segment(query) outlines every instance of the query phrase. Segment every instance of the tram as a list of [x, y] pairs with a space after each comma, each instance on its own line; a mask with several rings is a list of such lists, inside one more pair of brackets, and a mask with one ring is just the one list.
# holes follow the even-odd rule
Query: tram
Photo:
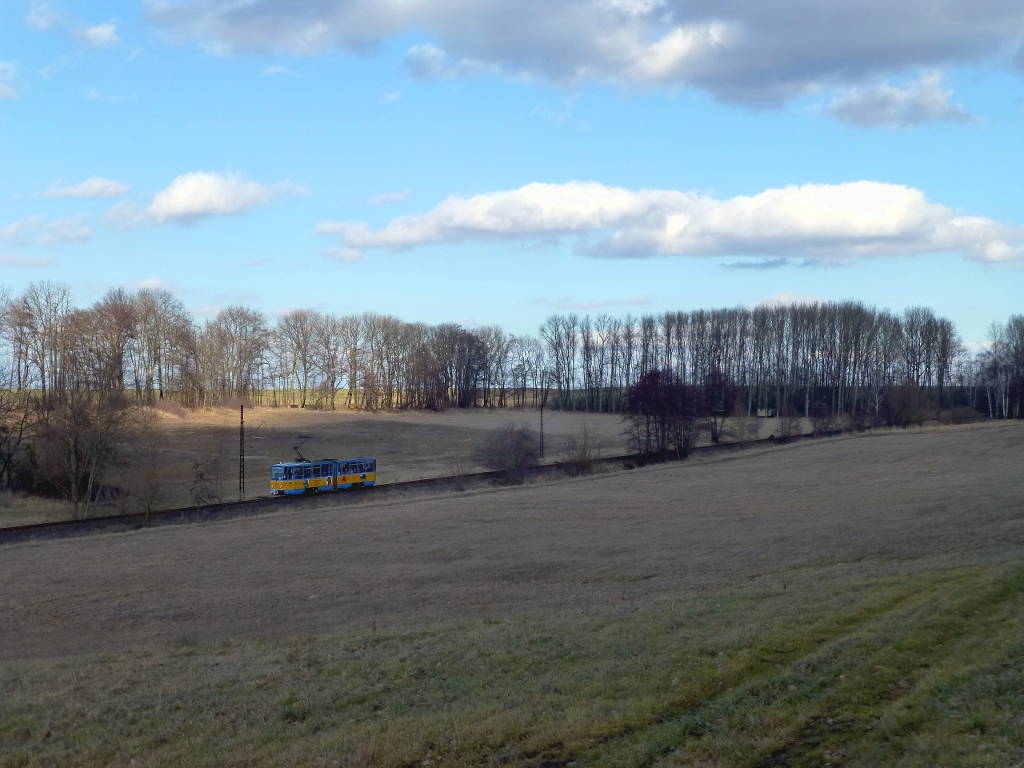
[[367, 487], [375, 485], [377, 481], [376, 458], [352, 458], [350, 459], [325, 459], [318, 461], [302, 461], [274, 464], [271, 468], [270, 486], [272, 495], [296, 495], [314, 492], [319, 493], [336, 491], [356, 487]]

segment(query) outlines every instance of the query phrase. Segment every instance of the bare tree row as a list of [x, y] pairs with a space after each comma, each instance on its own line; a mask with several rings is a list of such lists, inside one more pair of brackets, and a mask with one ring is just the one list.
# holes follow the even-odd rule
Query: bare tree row
[[814, 408], [824, 408], [834, 415], [868, 413], [881, 417], [886, 393], [896, 387], [928, 388], [938, 408], [955, 404], [950, 387], [964, 375], [965, 353], [952, 323], [923, 307], [910, 308], [902, 315], [872, 309], [855, 302], [683, 312], [620, 318], [603, 315], [593, 318], [571, 314], [550, 317], [540, 328], [553, 373], [556, 401], [566, 408], [620, 411], [629, 386], [651, 371], [668, 371], [681, 382], [722, 389], [721, 402], [738, 399], [746, 415], [791, 409], [809, 416]]
[[508, 334], [496, 326], [468, 329], [451, 323], [433, 326], [376, 314], [342, 316], [307, 310], [290, 311], [273, 323], [262, 313], [242, 306], [227, 307], [206, 323], [196, 323], [179, 300], [166, 291], [114, 289], [89, 309], [75, 309], [68, 286], [37, 282], [18, 295], [3, 294], [0, 304], [1, 388], [8, 393], [33, 391], [44, 401], [88, 384], [90, 391], [118, 391], [129, 400], [149, 404], [168, 397], [190, 408], [244, 399], [262, 405], [365, 409], [529, 406], [550, 386], [554, 408], [623, 412], [628, 389], [650, 371], [668, 371], [681, 382], [705, 388], [704, 400], [749, 415], [791, 411], [808, 416], [821, 409], [833, 415], [884, 418], [897, 393], [922, 392], [931, 408], [975, 407], [993, 417], [1021, 417], [1024, 373], [1024, 317], [993, 327], [991, 348], [971, 359], [951, 322], [920, 306], [898, 315], [852, 302], [663, 313], [638, 317], [555, 315], [543, 322], [538, 338]]

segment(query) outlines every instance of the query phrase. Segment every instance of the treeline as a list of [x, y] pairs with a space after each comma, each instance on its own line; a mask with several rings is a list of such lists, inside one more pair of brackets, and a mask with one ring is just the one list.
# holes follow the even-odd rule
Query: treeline
[[290, 311], [272, 323], [263, 313], [241, 306], [228, 307], [206, 322], [197, 323], [179, 300], [167, 291], [114, 289], [90, 308], [75, 308], [67, 285], [35, 282], [18, 295], [0, 293], [0, 390], [36, 393], [43, 402], [71, 391], [116, 391], [129, 401], [151, 404], [167, 398], [191, 409], [242, 400], [258, 405], [368, 409], [533, 406], [544, 400], [552, 408], [623, 413], [629, 388], [651, 371], [666, 371], [681, 382], [702, 387], [715, 409], [751, 415], [792, 413], [808, 416], [821, 409], [835, 416], [892, 421], [900, 413], [971, 408], [993, 418], [1024, 417], [1024, 315], [993, 326], [990, 349], [978, 355], [967, 354], [952, 323], [919, 306], [898, 315], [853, 302], [675, 312], [637, 317], [554, 315], [542, 324], [538, 337], [512, 335], [495, 326], [468, 329], [455, 324], [427, 325], [376, 314], [342, 316], [307, 310]]

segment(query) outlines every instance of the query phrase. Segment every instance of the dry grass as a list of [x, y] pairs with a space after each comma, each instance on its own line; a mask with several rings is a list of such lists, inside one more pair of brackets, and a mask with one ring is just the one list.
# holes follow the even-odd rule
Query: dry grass
[[[320, 411], [286, 408], [246, 408], [246, 489], [248, 498], [267, 494], [269, 464], [295, 459], [294, 446], [304, 434], [300, 450], [309, 458], [369, 455], [378, 457], [383, 482], [395, 482], [482, 470], [476, 454], [484, 436], [510, 423], [539, 427], [539, 413], [529, 409], [476, 409], [441, 412], [392, 412]], [[238, 498], [238, 409], [225, 408], [188, 411], [170, 404], [152, 411], [151, 432], [140, 445], [126, 449], [126, 462], [111, 473], [106, 482], [124, 490], [126, 495], [114, 502], [94, 505], [92, 515], [145, 511], [146, 500], [153, 494], [156, 510], [191, 505], [197, 461], [209, 479], [204, 488], [226, 501]], [[628, 452], [619, 416], [549, 411], [545, 412], [545, 436], [549, 461], [560, 459], [563, 445], [586, 434], [591, 451], [610, 457]], [[58, 501], [23, 496], [0, 502], [0, 527], [70, 518], [70, 507]], [[778, 419], [752, 419], [730, 426], [732, 436], [744, 442], [780, 433]], [[809, 423], [800, 428], [809, 432]]]
[[1019, 482], [1024, 426], [869, 436], [745, 452], [724, 458], [516, 488], [364, 503], [206, 525], [7, 546], [0, 553], [0, 691], [0, 765], [449, 765], [920, 766], [1009, 767], [1024, 760], [1024, 525]]

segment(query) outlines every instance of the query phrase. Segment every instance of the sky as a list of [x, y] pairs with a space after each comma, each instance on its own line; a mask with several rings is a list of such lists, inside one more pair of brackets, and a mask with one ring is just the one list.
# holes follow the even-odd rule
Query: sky
[[16, 293], [35, 280], [70, 284], [78, 306], [87, 306], [115, 286], [168, 288], [202, 321], [234, 303], [276, 316], [293, 309], [391, 314], [408, 321], [497, 324], [514, 333], [534, 333], [548, 315], [561, 312], [632, 314], [816, 300], [854, 300], [893, 311], [924, 304], [954, 321], [968, 345], [981, 345], [991, 323], [1024, 311], [1024, 5], [1017, 0], [859, 0], [838, 4], [809, 0], [301, 0], [0, 0], [0, 286]]

